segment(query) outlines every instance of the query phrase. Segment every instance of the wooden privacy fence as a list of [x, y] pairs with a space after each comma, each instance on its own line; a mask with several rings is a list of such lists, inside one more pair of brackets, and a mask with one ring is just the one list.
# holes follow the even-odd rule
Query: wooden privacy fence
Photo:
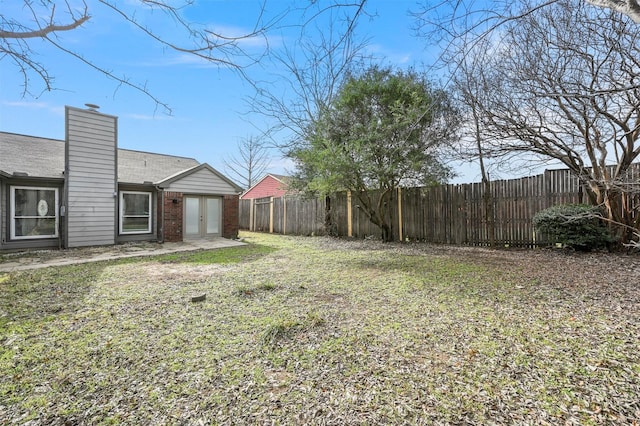
[[[532, 223], [533, 216], [539, 211], [557, 204], [587, 202], [586, 196], [578, 179], [568, 170], [549, 170], [540, 175], [517, 179], [490, 182], [491, 204], [486, 204], [482, 183], [456, 185], [450, 184], [432, 187], [402, 188], [392, 195], [388, 212], [394, 241], [416, 240], [436, 243], [478, 245], [489, 245], [492, 239], [490, 229], [493, 221], [494, 244], [528, 247], [549, 243], [535, 233]], [[291, 196], [240, 201], [240, 228], [255, 231], [297, 235], [328, 234], [361, 238], [371, 236], [380, 237], [380, 231], [361, 210], [356, 197], [346, 191], [323, 199], [307, 199]], [[374, 201], [377, 194], [373, 193]]]
[[287, 196], [276, 198], [272, 197], [248, 200], [240, 200], [239, 212], [240, 218], [239, 228], [253, 231], [299, 235], [326, 234], [325, 223], [326, 204], [324, 199], [309, 199]]

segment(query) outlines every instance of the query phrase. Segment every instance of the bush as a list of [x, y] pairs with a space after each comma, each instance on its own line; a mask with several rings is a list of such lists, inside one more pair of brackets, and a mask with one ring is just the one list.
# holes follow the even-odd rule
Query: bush
[[564, 244], [577, 250], [586, 251], [604, 247], [613, 241], [611, 234], [601, 218], [601, 212], [599, 208], [583, 204], [565, 204], [551, 207], [537, 213], [533, 219], [533, 225], [537, 231], [547, 236], [551, 241]]

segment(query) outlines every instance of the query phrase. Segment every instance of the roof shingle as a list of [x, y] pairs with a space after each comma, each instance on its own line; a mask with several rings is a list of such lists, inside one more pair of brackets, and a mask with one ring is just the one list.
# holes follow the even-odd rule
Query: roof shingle
[[[10, 175], [15, 172], [26, 173], [31, 177], [62, 178], [65, 165], [65, 142], [61, 140], [0, 132], [0, 171]], [[157, 183], [169, 177], [199, 165], [198, 161], [192, 158], [173, 156], [118, 148], [117, 152], [118, 158], [118, 183], [139, 183], [150, 182]]]

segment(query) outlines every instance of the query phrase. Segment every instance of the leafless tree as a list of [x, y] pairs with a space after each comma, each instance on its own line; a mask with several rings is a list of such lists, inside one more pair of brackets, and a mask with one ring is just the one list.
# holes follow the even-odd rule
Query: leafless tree
[[[194, 4], [194, 0], [140, 0], [136, 2], [120, 2], [116, 0], [13, 0], [22, 4], [22, 14], [13, 17], [0, 9], [0, 60], [8, 60], [14, 63], [23, 77], [23, 95], [37, 95], [41, 87], [45, 92], [54, 89], [54, 76], [49, 73], [50, 64], [41, 62], [38, 56], [43, 41], [111, 79], [122, 85], [138, 91], [151, 98], [157, 106], [170, 114], [170, 106], [151, 92], [145, 83], [139, 83], [92, 59], [91, 54], [77, 50], [63, 38], [63, 34], [78, 30], [88, 22], [110, 13], [133, 26], [141, 36], [149, 38], [164, 48], [191, 55], [217, 65], [235, 70], [244, 78], [249, 79], [245, 72], [248, 67], [261, 61], [269, 52], [268, 35], [285, 27], [284, 18], [291, 14], [302, 15], [304, 19], [301, 29], [337, 10], [347, 15], [354, 7], [353, 1], [331, 0], [318, 9], [312, 1], [310, 5], [299, 6], [292, 0], [286, 3], [264, 0], [261, 7], [256, 9], [253, 27], [244, 34], [219, 33], [206, 26], [185, 18], [185, 11]], [[154, 18], [161, 16], [165, 19], [164, 27], [171, 25], [179, 30], [169, 38], [163, 30], [163, 25], [153, 25], [146, 21], [147, 12], [153, 13]], [[256, 38], [263, 39], [265, 48], [260, 51], [246, 51], [243, 41]], [[267, 15], [266, 10], [268, 2], [271, 9], [280, 10]], [[32, 77], [36, 77], [43, 85], [35, 84]], [[358, 0], [355, 6], [362, 5], [367, 0]]]
[[[270, 78], [255, 82], [255, 95], [247, 100], [248, 113], [264, 117], [267, 124], [259, 130], [271, 140], [271, 145], [279, 149], [286, 156], [291, 158], [291, 153], [312, 135], [316, 122], [321, 112], [327, 109], [336, 95], [340, 86], [351, 70], [367, 61], [364, 51], [368, 41], [358, 38], [356, 31], [358, 21], [369, 14], [365, 10], [366, 0], [356, 0], [347, 7], [341, 9], [333, 7], [328, 8], [321, 2], [312, 2], [307, 20], [302, 21], [300, 34], [298, 38], [284, 45], [283, 49], [272, 53], [264, 64], [272, 70]], [[325, 227], [329, 230], [334, 228], [331, 222], [331, 198], [326, 195]], [[325, 14], [324, 23], [313, 19], [319, 14]], [[295, 187], [298, 180], [294, 179], [289, 183]]]
[[251, 136], [242, 139], [239, 143], [237, 155], [232, 156], [224, 160], [226, 174], [236, 181], [239, 185], [247, 189], [251, 188], [257, 181], [257, 179], [265, 173], [269, 166], [271, 161], [268, 150], [263, 141], [259, 137]]
[[483, 143], [486, 139], [482, 111], [484, 96], [488, 92], [491, 84], [482, 70], [491, 53], [491, 45], [485, 40], [481, 40], [473, 50], [461, 56], [452, 79], [452, 92], [456, 98], [460, 112], [466, 125], [461, 127], [461, 135], [459, 145], [453, 148], [461, 159], [477, 160], [480, 169], [483, 192], [484, 218], [487, 228], [487, 233], [490, 247], [495, 244], [495, 223], [494, 202], [491, 190], [491, 184], [487, 159], [487, 154]]
[[[363, 49], [367, 45], [367, 40], [359, 40], [355, 32], [357, 21], [367, 14], [364, 8], [366, 0], [358, 0], [352, 4], [349, 11], [335, 9], [331, 10], [324, 25], [307, 22], [300, 33], [300, 37], [270, 55], [268, 64], [273, 71], [268, 80], [256, 81], [256, 94], [247, 100], [248, 112], [261, 115], [267, 119], [269, 127], [260, 130], [272, 138], [272, 144], [285, 152], [295, 146], [297, 142], [307, 137], [319, 112], [328, 106], [335, 95], [340, 84], [351, 69], [364, 61]], [[318, 13], [325, 8], [318, 3]]]
[[[481, 2], [470, 0], [422, 0], [413, 14], [416, 19], [416, 31], [418, 35], [439, 46], [442, 50], [442, 59], [448, 66], [452, 51], [457, 52], [461, 47], [470, 51], [479, 40], [486, 39], [498, 38], [506, 25], [511, 24], [516, 25], [522, 19], [543, 9], [551, 6], [561, 0], [492, 0]], [[640, 24], [640, 5], [637, 0], [582, 0], [580, 3], [607, 9], [629, 17]], [[466, 41], [463, 45], [460, 40]]]
[[532, 154], [543, 160], [552, 159], [565, 165], [583, 182], [590, 202], [603, 207], [607, 221], [620, 225], [622, 242], [628, 241], [639, 224], [640, 217], [628, 202], [638, 185], [627, 177], [633, 162], [640, 154], [640, 27], [625, 16], [603, 9], [595, 9], [575, 0], [559, 0], [552, 5], [535, 11], [504, 28], [502, 39], [493, 41], [492, 55], [486, 57], [479, 72], [488, 84], [481, 98], [481, 120], [485, 137], [483, 148], [492, 155]]

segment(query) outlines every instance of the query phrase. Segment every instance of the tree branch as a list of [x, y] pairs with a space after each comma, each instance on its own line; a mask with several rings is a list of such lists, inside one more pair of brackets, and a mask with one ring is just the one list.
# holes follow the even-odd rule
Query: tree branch
[[0, 38], [24, 39], [29, 38], [44, 38], [51, 33], [57, 32], [68, 31], [78, 28], [83, 24], [90, 19], [90, 15], [86, 15], [66, 25], [49, 25], [43, 28], [37, 30], [20, 32], [8, 31], [0, 31]]

